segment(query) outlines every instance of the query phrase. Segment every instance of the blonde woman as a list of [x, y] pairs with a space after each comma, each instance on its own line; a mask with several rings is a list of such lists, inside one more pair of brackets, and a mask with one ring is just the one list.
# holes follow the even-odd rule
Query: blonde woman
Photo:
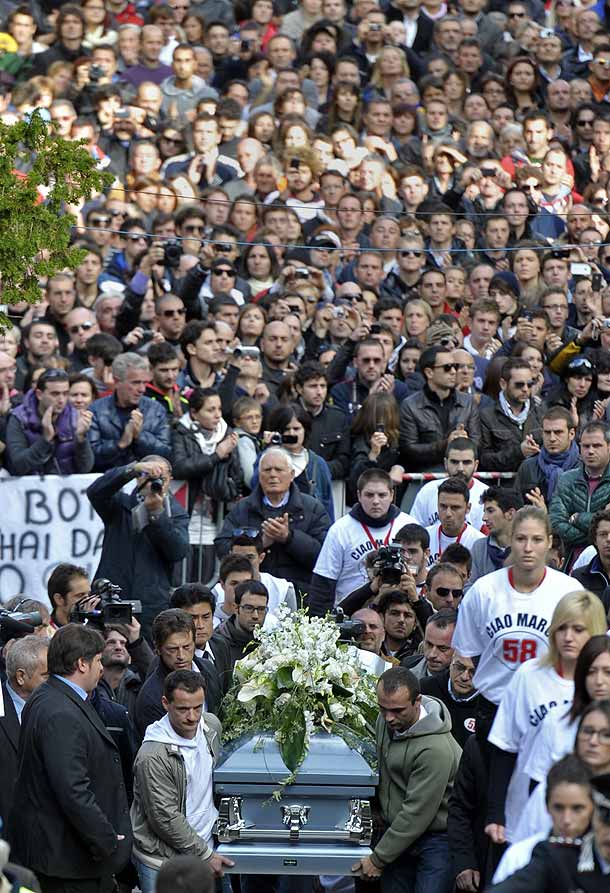
[[410, 78], [410, 69], [404, 52], [397, 47], [385, 46], [378, 55], [375, 62], [369, 84], [389, 99], [391, 94], [391, 90], [398, 80], [405, 78]]
[[498, 826], [502, 826], [502, 812], [506, 815], [505, 837], [512, 842], [521, 813], [529, 798], [529, 778], [523, 771], [546, 717], [556, 710], [561, 711], [568, 708], [574, 698], [574, 674], [579, 653], [591, 637], [605, 633], [607, 626], [604, 608], [600, 599], [591, 592], [581, 590], [564, 595], [555, 608], [548, 630], [548, 651], [540, 658], [524, 661], [514, 674], [504, 692], [488, 738], [492, 748], [489, 785], [490, 803], [488, 812]]

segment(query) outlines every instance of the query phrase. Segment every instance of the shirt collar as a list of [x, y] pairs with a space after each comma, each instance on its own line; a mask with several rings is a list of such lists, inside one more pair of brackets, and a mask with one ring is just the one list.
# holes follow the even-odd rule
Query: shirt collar
[[19, 722], [21, 722], [21, 714], [26, 703], [25, 699], [22, 698], [11, 686], [9, 682], [6, 682], [6, 687], [10, 696], [16, 711]]
[[88, 694], [85, 690], [75, 683], [68, 679], [57, 674], [53, 674], [54, 678], [58, 679], [69, 687], [85, 702], [88, 698]]
[[263, 492], [263, 501], [262, 499], [264, 505], [273, 508], [278, 508], [287, 505], [290, 495], [290, 489], [285, 494], [281, 501], [274, 506]]

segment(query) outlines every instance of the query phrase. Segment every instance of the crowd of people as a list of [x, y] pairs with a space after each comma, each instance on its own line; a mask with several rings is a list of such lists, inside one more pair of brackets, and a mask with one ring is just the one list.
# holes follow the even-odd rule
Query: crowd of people
[[[604, 3], [587, 0], [140, 0], [84, 0], [80, 3], [0, 0], [0, 120], [7, 125], [39, 114], [60, 139], [81, 141], [113, 184], [70, 208], [81, 264], [42, 280], [43, 301], [6, 308], [13, 327], [0, 334], [0, 451], [6, 475], [97, 475], [86, 493], [105, 530], [96, 578], [108, 580], [137, 605], [129, 622], [109, 622], [86, 570], [55, 554], [46, 592], [12, 593], [6, 611], [40, 611], [42, 624], [21, 639], [3, 618], [0, 815], [14, 857], [0, 882], [48, 893], [203, 891], [379, 890], [388, 893], [599, 891], [610, 885], [610, 20]], [[373, 853], [354, 864], [353, 877], [289, 878], [227, 875], [232, 861], [215, 849], [212, 772], [222, 748], [222, 703], [238, 660], [256, 646], [256, 634], [302, 606], [320, 617], [339, 609], [355, 621], [362, 668], [378, 676], [378, 788]], [[178, 500], [173, 481], [187, 482], [186, 499]]]

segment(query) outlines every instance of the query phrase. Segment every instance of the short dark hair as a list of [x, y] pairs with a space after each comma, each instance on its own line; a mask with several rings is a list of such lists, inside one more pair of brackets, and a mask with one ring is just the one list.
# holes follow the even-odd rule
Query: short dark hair
[[[262, 534], [258, 533], [254, 536], [250, 536], [245, 533], [239, 533], [231, 537], [231, 549], [235, 546], [252, 546], [260, 556], [265, 550], [263, 543]], [[233, 555], [238, 553], [229, 553]]]
[[190, 632], [195, 642], [196, 633], [194, 621], [191, 615], [181, 609], [175, 608], [170, 608], [159, 613], [154, 619], [152, 625], [152, 637], [155, 647], [158, 651], [172, 634], [186, 632]]
[[48, 673], [63, 676], [69, 676], [75, 672], [78, 660], [83, 660], [89, 663], [104, 650], [104, 639], [101, 633], [92, 626], [73, 623], [69, 623], [57, 630], [50, 642], [48, 652]]
[[480, 496], [480, 503], [484, 505], [489, 502], [496, 502], [502, 512], [507, 512], [511, 509], [517, 510], [523, 506], [524, 502], [522, 496], [517, 491], [498, 486], [491, 486]]
[[187, 346], [191, 344], [195, 344], [199, 339], [201, 335], [205, 330], [210, 329], [216, 331], [214, 322], [210, 321], [193, 320], [185, 325], [180, 340], [180, 346], [184, 355], [188, 358]]
[[446, 629], [457, 624], [458, 612], [452, 608], [443, 608], [430, 616], [426, 622], [426, 626], [431, 624], [438, 627], [440, 629]]
[[294, 375], [294, 384], [302, 386], [308, 381], [315, 379], [322, 378], [328, 383], [328, 377], [327, 372], [320, 362], [312, 361], [308, 361], [299, 365]]
[[606, 443], [610, 443], [610, 426], [600, 420], [591, 421], [584, 425], [580, 435], [581, 443], [582, 441], [582, 437], [586, 434], [594, 432], [601, 432], [603, 435]]
[[178, 689], [184, 690], [189, 693], [194, 693], [200, 689], [206, 690], [205, 678], [201, 673], [190, 670], [176, 670], [169, 673], [164, 680], [163, 691], [163, 695], [168, 701], [172, 701], [174, 692]]
[[300, 404], [294, 403], [288, 403], [286, 404], [277, 404], [271, 411], [269, 415], [267, 424], [269, 430], [283, 433], [294, 417], [302, 425], [305, 431], [305, 442], [311, 430], [312, 422], [311, 416], [307, 412]]
[[546, 420], [565, 420], [569, 431], [575, 428], [573, 417], [569, 410], [562, 406], [556, 405], [550, 407], [544, 414], [542, 418], [542, 423]]
[[178, 360], [178, 356], [173, 346], [165, 341], [161, 341], [163, 342], [151, 344], [147, 354], [148, 359], [151, 366], [155, 366], [160, 364]]
[[442, 561], [449, 564], [456, 565], [465, 565], [469, 573], [472, 567], [472, 556], [470, 550], [457, 541], [447, 546], [440, 556]]
[[170, 607], [181, 609], [203, 603], [209, 604], [213, 612], [216, 606], [216, 598], [212, 590], [200, 583], [194, 583], [187, 583], [175, 588], [170, 597]]
[[448, 442], [445, 452], [445, 457], [447, 458], [451, 450], [472, 450], [475, 460], [478, 458], [478, 449], [476, 443], [468, 437], [457, 437]]
[[439, 345], [435, 345], [424, 350], [421, 355], [419, 361], [419, 370], [423, 373], [426, 368], [431, 368], [435, 366], [439, 354], [444, 353], [444, 354], [453, 352], [450, 348]]
[[384, 615], [392, 605], [412, 605], [406, 593], [398, 589], [394, 589], [383, 594], [378, 600], [376, 610], [380, 615]]
[[461, 578], [458, 569], [452, 564], [446, 561], [440, 561], [432, 567], [428, 572], [425, 583], [428, 589], [432, 586], [434, 579], [441, 573], [451, 573]]
[[67, 594], [72, 580], [79, 577], [88, 578], [87, 570], [83, 567], [67, 563], [61, 563], [54, 568], [48, 580], [47, 587], [47, 594], [53, 608], [56, 606], [53, 597], [56, 593], [64, 598]]
[[462, 495], [467, 505], [470, 500], [470, 492], [467, 483], [460, 478], [450, 477], [444, 480], [443, 480], [438, 489], [438, 496], [443, 494]]
[[87, 356], [91, 357], [104, 359], [107, 365], [111, 365], [115, 358], [120, 355], [123, 351], [121, 343], [118, 339], [108, 333], [101, 332], [94, 335], [87, 340], [85, 349]]
[[409, 669], [401, 666], [396, 666], [385, 671], [379, 678], [378, 685], [383, 688], [386, 693], [391, 694], [402, 688], [406, 688], [409, 692], [411, 703], [415, 703], [421, 692], [419, 680]]
[[519, 358], [515, 357], [511, 357], [503, 364], [500, 378], [508, 382], [509, 382], [513, 371], [524, 370], [531, 371], [528, 362]]
[[358, 478], [357, 483], [357, 491], [361, 491], [370, 481], [379, 481], [385, 483], [391, 491], [394, 485], [388, 472], [380, 468], [369, 468], [362, 472]]
[[221, 560], [219, 571], [219, 580], [224, 583], [229, 574], [235, 572], [246, 572], [254, 573], [251, 562], [244, 556], [229, 554]]
[[252, 579], [238, 584], [235, 588], [234, 592], [235, 598], [235, 603], [239, 606], [241, 603], [243, 596], [247, 594], [262, 596], [266, 598], [269, 603], [269, 595], [267, 587], [259, 581]]
[[215, 397], [220, 399], [219, 393], [213, 388], [205, 388], [195, 387], [190, 394], [188, 399], [189, 411], [197, 412], [201, 409], [207, 400]]
[[421, 525], [414, 523], [404, 525], [399, 529], [393, 540], [398, 543], [417, 543], [425, 550], [430, 548], [430, 537], [426, 529]]

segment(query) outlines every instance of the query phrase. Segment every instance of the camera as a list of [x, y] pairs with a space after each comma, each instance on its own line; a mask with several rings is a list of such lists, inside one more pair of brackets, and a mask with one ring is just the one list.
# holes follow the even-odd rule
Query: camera
[[[133, 613], [142, 613], [141, 601], [130, 601], [121, 599], [122, 590], [120, 586], [114, 584], [108, 579], [101, 578], [94, 581], [91, 587], [90, 595], [76, 603], [70, 614], [70, 621], [80, 623], [87, 622], [102, 627], [107, 624], [114, 623], [131, 624], [133, 617]], [[84, 606], [91, 597], [98, 597], [100, 601], [99, 605], [91, 610], [86, 610]]]
[[591, 273], [591, 268], [590, 264], [586, 263], [570, 263], [570, 272], [572, 276], [583, 276], [588, 277]]
[[369, 30], [373, 32], [377, 32], [381, 31], [383, 27], [381, 23], [370, 23], [369, 28]]
[[218, 253], [222, 252], [226, 253], [230, 253], [233, 247], [231, 243], [218, 242], [214, 244], [214, 250]]
[[89, 70], [89, 81], [92, 83], [99, 81], [101, 77], [103, 77], [105, 73], [104, 69], [99, 65], [95, 64], [91, 64]]
[[164, 264], [167, 268], [174, 269], [178, 268], [183, 254], [183, 248], [181, 242], [175, 239], [167, 241], [164, 245]]
[[373, 323], [370, 327], [370, 333], [371, 335], [378, 334], [381, 332], [381, 327], [379, 323]]
[[250, 40], [246, 39], [242, 39], [240, 44], [240, 48], [242, 52], [246, 52], [250, 50], [251, 42]]
[[339, 628], [339, 642], [352, 642], [359, 639], [365, 631], [365, 627], [363, 622], [359, 620], [346, 619], [344, 612], [340, 607], [336, 607], [334, 614], [334, 619]]
[[602, 327], [605, 329], [610, 329], [610, 320], [609, 318], [605, 318], [602, 323]]
[[385, 433], [385, 424], [381, 423], [378, 423], [375, 428], [375, 433]]
[[344, 307], [341, 306], [333, 308], [333, 316], [338, 319], [347, 319], [347, 313]]
[[295, 278], [308, 279], [310, 278], [310, 271], [306, 268], [296, 268], [294, 272]]
[[271, 437], [270, 442], [270, 444], [276, 446], [280, 446], [282, 443], [282, 436], [280, 433], [274, 432]]
[[233, 357], [251, 357], [257, 359], [260, 357], [260, 349], [255, 346], [243, 346], [237, 347], [233, 350]]
[[592, 290], [595, 292], [600, 292], [602, 287], [603, 279], [602, 275], [599, 273], [593, 273], [592, 278]]
[[153, 493], [162, 494], [163, 490], [164, 483], [161, 478], [155, 478], [150, 480], [150, 488]]
[[300, 160], [297, 158], [292, 158], [290, 161], [290, 168], [294, 170], [298, 170], [300, 166]]
[[114, 119], [129, 119], [130, 115], [128, 109], [124, 108], [120, 108], [114, 112]]
[[380, 577], [382, 583], [386, 583], [392, 585], [398, 585], [405, 570], [401, 546], [397, 544], [392, 544], [379, 547], [373, 566]]
[[3, 646], [10, 640], [24, 637], [33, 633], [35, 628], [42, 624], [42, 618], [40, 612], [25, 612], [0, 610], [0, 645]]

